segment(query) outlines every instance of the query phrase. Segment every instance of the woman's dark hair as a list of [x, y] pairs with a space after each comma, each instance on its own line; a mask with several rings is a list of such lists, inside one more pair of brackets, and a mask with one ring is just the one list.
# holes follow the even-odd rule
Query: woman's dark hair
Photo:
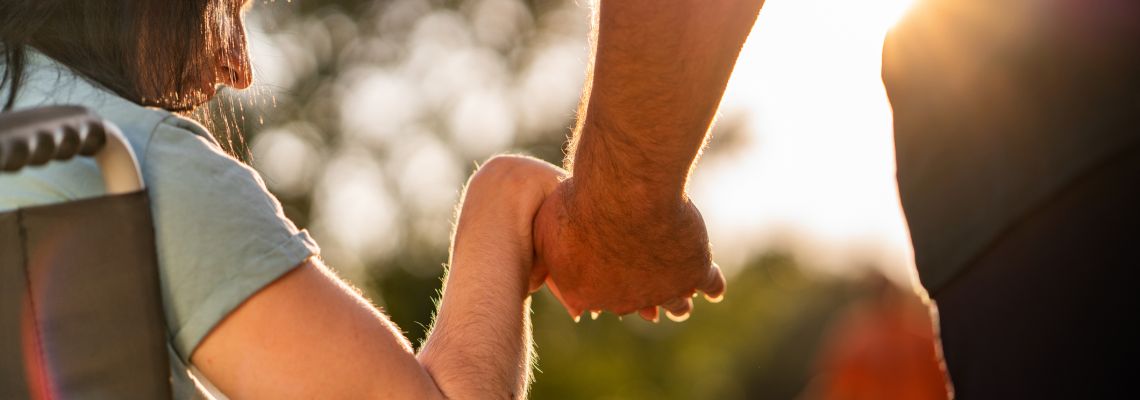
[[216, 19], [222, 10], [218, 0], [3, 0], [0, 4], [0, 48], [3, 73], [0, 77], [0, 85], [9, 84], [10, 89], [3, 101], [4, 109], [11, 109], [20, 86], [30, 47], [66, 65], [84, 77], [140, 105], [158, 107], [174, 111], [189, 111], [208, 100], [192, 78], [200, 76], [204, 68], [211, 68], [211, 62], [206, 55], [215, 54], [215, 49], [210, 49], [214, 36], [219, 34]]

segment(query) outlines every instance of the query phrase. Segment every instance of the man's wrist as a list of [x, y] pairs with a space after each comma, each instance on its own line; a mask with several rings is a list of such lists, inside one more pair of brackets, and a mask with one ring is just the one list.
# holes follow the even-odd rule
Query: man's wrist
[[657, 185], [643, 182], [635, 182], [617, 183], [613, 180], [597, 179], [590, 180], [576, 176], [564, 182], [565, 189], [556, 195], [561, 196], [569, 221], [594, 221], [607, 219], [629, 221], [653, 220], [664, 224], [673, 217], [682, 214], [689, 202], [682, 189], [665, 189]]
[[[629, 132], [627, 127], [621, 126], [618, 122], [599, 115], [590, 115], [584, 122], [578, 135], [579, 142], [575, 145], [572, 166], [572, 174], [579, 182], [579, 187], [591, 196], [608, 192], [618, 193], [623, 197], [634, 196], [641, 200], [657, 203], [673, 203], [684, 199], [684, 193], [689, 171], [696, 158], [699, 144], [690, 145], [680, 138], [664, 142], [656, 142], [654, 138], [666, 138], [670, 135], [659, 135], [655, 132]], [[704, 136], [695, 138], [703, 142]]]

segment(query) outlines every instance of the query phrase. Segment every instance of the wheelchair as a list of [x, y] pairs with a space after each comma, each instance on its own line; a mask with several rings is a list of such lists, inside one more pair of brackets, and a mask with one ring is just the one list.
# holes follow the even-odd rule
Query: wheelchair
[[158, 399], [171, 397], [170, 366], [150, 206], [137, 161], [119, 128], [79, 106], [56, 106], [0, 114], [0, 174], [17, 173], [26, 168], [46, 168], [79, 157], [94, 157], [101, 170], [106, 191], [105, 196], [21, 208], [0, 213], [0, 399]]

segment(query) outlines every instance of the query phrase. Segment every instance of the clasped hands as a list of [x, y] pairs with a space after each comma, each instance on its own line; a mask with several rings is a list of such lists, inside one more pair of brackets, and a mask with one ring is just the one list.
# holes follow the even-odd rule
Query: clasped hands
[[[511, 170], [518, 178], [511, 181], [530, 187], [525, 193], [541, 193], [524, 202], [522, 218], [532, 217], [533, 262], [528, 283], [530, 293], [536, 291], [545, 283], [573, 318], [577, 319], [585, 312], [597, 313], [608, 311], [621, 315], [636, 312], [644, 319], [655, 322], [659, 320], [659, 306], [674, 321], [686, 320], [693, 306], [692, 298], [699, 290], [712, 302], [719, 301], [725, 290], [725, 280], [720, 270], [712, 261], [705, 224], [697, 208], [683, 196], [652, 198], [634, 193], [601, 192], [589, 182], [566, 178], [563, 170], [536, 159], [512, 156], [499, 156], [483, 166]], [[499, 192], [496, 197], [519, 195], [519, 188], [484, 188]]]

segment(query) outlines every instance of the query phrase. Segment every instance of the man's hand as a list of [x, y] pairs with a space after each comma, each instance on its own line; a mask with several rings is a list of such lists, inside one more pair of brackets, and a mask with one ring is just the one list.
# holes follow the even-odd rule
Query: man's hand
[[535, 221], [536, 259], [531, 284], [532, 290], [543, 282], [535, 280], [548, 273], [547, 284], [574, 318], [586, 311], [608, 310], [620, 315], [636, 311], [646, 320], [657, 321], [659, 316], [656, 306], [661, 304], [672, 320], [686, 319], [692, 307], [691, 296], [699, 289], [712, 301], [719, 301], [725, 290], [725, 281], [720, 270], [712, 261], [706, 229], [698, 209], [687, 199], [666, 202], [636, 201], [632, 195], [626, 200], [607, 204], [591, 201], [571, 179], [564, 182], [544, 203]]
[[646, 319], [657, 320], [657, 304], [662, 306], [676, 319], [684, 318], [693, 305], [689, 296], [699, 289], [717, 299], [724, 291], [724, 278], [711, 261], [708, 239], [701, 215], [686, 196], [687, 178], [700, 152], [740, 50], [755, 21], [764, 0], [601, 0], [597, 18], [596, 45], [583, 103], [566, 164], [572, 175], [543, 205], [536, 222], [537, 275], [548, 271], [550, 287], [574, 317], [585, 311], [608, 310], [621, 314], [637, 311]]

